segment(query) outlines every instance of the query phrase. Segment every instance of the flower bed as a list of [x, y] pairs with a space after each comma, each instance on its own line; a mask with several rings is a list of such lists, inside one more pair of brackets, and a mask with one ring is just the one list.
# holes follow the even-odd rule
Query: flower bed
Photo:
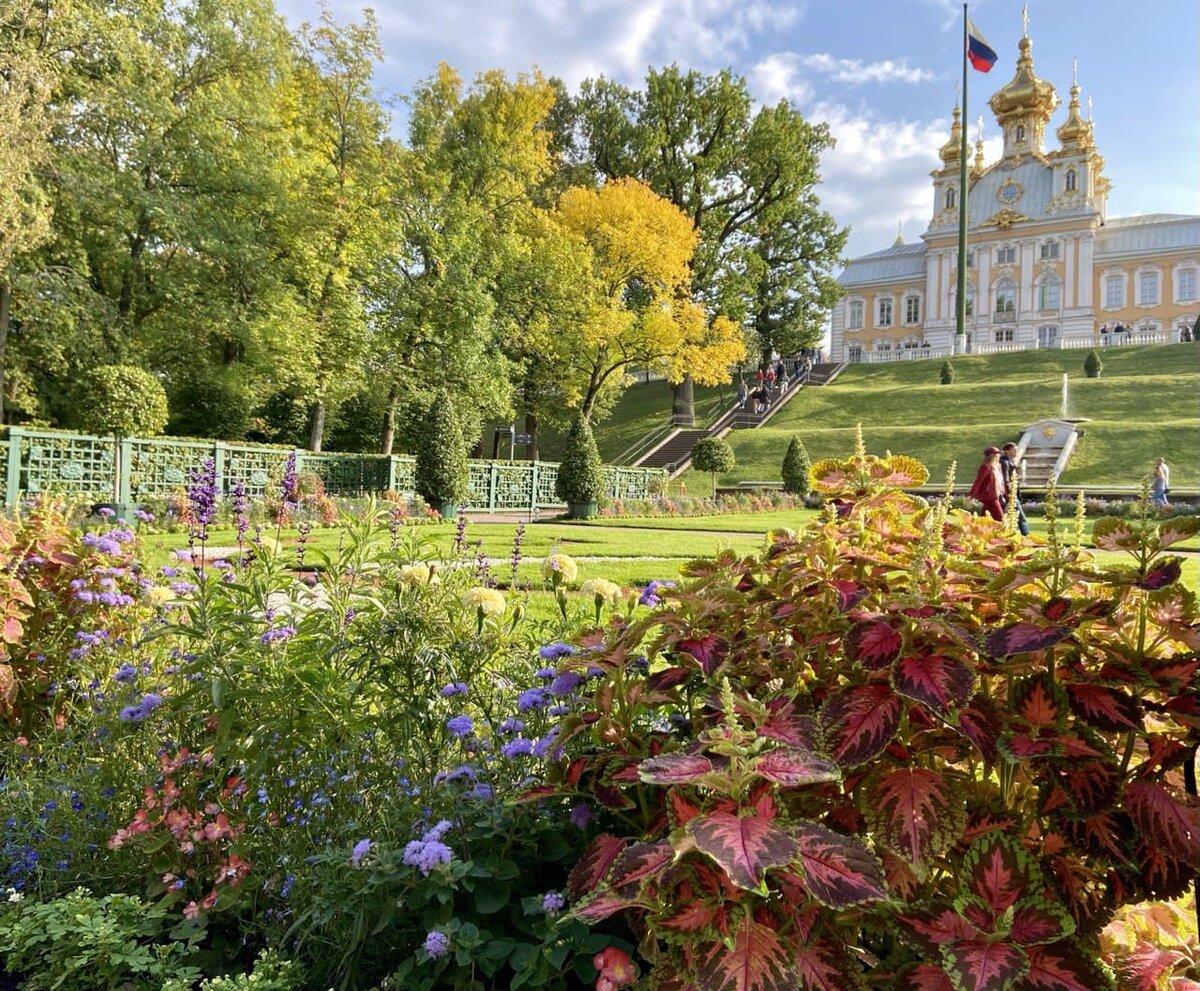
[[821, 499], [800, 496], [778, 490], [769, 490], [760, 492], [706, 497], [682, 495], [662, 496], [646, 500], [612, 500], [601, 505], [600, 516], [611, 518], [642, 517], [685, 517], [794, 510], [819, 506]]

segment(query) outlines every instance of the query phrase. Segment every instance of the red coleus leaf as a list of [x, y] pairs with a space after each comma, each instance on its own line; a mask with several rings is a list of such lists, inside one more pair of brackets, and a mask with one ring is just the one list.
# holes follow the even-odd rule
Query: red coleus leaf
[[845, 637], [844, 645], [846, 656], [870, 669], [877, 669], [887, 666], [899, 655], [903, 642], [900, 633], [885, 622], [873, 620], [856, 623]]
[[622, 897], [607, 889], [600, 889], [584, 897], [571, 909], [571, 915], [588, 924], [594, 924], [631, 907], [633, 903], [628, 899]]
[[1002, 727], [1002, 718], [995, 704], [988, 698], [979, 695], [972, 703], [957, 714], [957, 728], [980, 752], [988, 764], [994, 763], [998, 755], [998, 742]]
[[664, 691], [675, 687], [686, 681], [693, 674], [692, 670], [686, 667], [672, 667], [667, 669], [652, 673], [647, 679], [647, 688], [651, 691]]
[[951, 711], [964, 707], [974, 691], [976, 679], [973, 669], [961, 660], [936, 654], [902, 656], [893, 666], [891, 681], [896, 691], [923, 704], [943, 717], [949, 716]]
[[680, 904], [677, 910], [668, 915], [656, 918], [653, 925], [678, 933], [699, 933], [708, 930], [714, 923], [722, 911], [721, 907], [697, 898], [693, 898]]
[[1068, 684], [1067, 689], [1069, 703], [1073, 712], [1090, 725], [1098, 729], [1116, 732], [1142, 728], [1142, 713], [1140, 703], [1129, 695], [1118, 690], [1095, 684]]
[[868, 814], [877, 837], [914, 865], [921, 865], [928, 857], [951, 847], [961, 835], [965, 819], [965, 801], [961, 791], [957, 793], [942, 775], [930, 770], [919, 768], [903, 768], [888, 773], [873, 782], [869, 790]]
[[775, 930], [757, 921], [747, 912], [732, 932], [729, 944], [718, 942], [711, 945], [700, 959], [696, 974], [698, 991], [796, 991], [798, 981], [791, 954], [784, 946]]
[[1075, 925], [1069, 914], [1062, 908], [1044, 899], [1036, 898], [1027, 898], [1018, 903], [1014, 911], [1010, 934], [1012, 941], [1023, 946], [1029, 946], [1057, 942], [1073, 934], [1075, 930]]
[[1070, 614], [1071, 608], [1071, 599], [1062, 596], [1053, 598], [1047, 602], [1043, 609], [1043, 615], [1045, 619], [1051, 622], [1056, 623], [1064, 619]]
[[817, 900], [831, 907], [838, 908], [869, 901], [886, 899], [887, 895], [881, 863], [860, 841], [834, 832], [815, 823], [805, 823], [790, 830], [795, 842], [796, 857], [794, 864], [800, 868], [806, 888]]
[[1070, 940], [1046, 946], [1031, 947], [1028, 952], [1029, 967], [1020, 991], [1112, 991], [1114, 985], [1112, 979], [1092, 955], [1082, 952]]
[[784, 698], [772, 699], [768, 706], [768, 719], [759, 728], [760, 735], [787, 744], [809, 750], [816, 750], [818, 735], [815, 719], [810, 715], [797, 712], [794, 703]]
[[904, 972], [898, 979], [895, 985], [895, 991], [956, 991], [949, 977], [943, 969], [929, 964], [919, 964]]
[[717, 668], [720, 658], [718, 648], [721, 642], [719, 637], [713, 633], [703, 637], [685, 639], [678, 641], [677, 648], [681, 653], [689, 655], [697, 661], [706, 676], [711, 676]]
[[1138, 781], [1128, 784], [1125, 790], [1125, 806], [1134, 823], [1151, 843], [1159, 846], [1168, 858], [1181, 861], [1200, 871], [1200, 810], [1194, 797], [1173, 792], [1163, 785], [1149, 781]]
[[974, 938], [978, 931], [956, 911], [948, 907], [941, 907], [932, 909], [916, 909], [905, 912], [897, 917], [904, 928], [903, 933], [915, 944], [927, 952], [934, 952], [937, 947]]
[[801, 749], [780, 747], [770, 751], [758, 758], [751, 767], [751, 772], [782, 787], [795, 787], [839, 780], [842, 774], [837, 765], [828, 760]]
[[1024, 680], [1017, 685], [1015, 711], [1017, 716], [1033, 729], [1043, 730], [1053, 728], [1060, 729], [1064, 727], [1068, 708], [1067, 698], [1061, 687], [1041, 674]]
[[645, 883], [662, 873], [675, 859], [675, 850], [669, 842], [663, 841], [658, 843], [635, 843], [620, 852], [608, 873], [608, 882], [618, 895], [627, 898], [637, 895]]
[[[1167, 985], [1163, 979], [1170, 980], [1177, 965], [1188, 962], [1187, 954], [1181, 951], [1159, 947], [1147, 942], [1139, 942], [1131, 952], [1122, 955], [1121, 966], [1121, 976], [1133, 991], [1156, 991], [1160, 988], [1168, 987], [1173, 991], [1184, 991], [1173, 981]], [[1193, 982], [1190, 991], [1194, 991], [1200, 986]]]
[[1028, 960], [1023, 949], [1013, 944], [976, 939], [945, 945], [942, 951], [946, 966], [957, 991], [1008, 991], [1028, 972]]
[[835, 580], [828, 583], [838, 595], [839, 608], [844, 612], [850, 610], [866, 597], [867, 589], [858, 583], [846, 580]]
[[610, 834], [600, 834], [591, 842], [578, 862], [570, 873], [567, 885], [568, 894], [572, 901], [576, 901], [595, 889], [606, 875], [613, 862], [625, 846], [625, 841]]
[[[1112, 807], [1118, 800], [1121, 784], [1121, 775], [1116, 765], [1102, 761], [1089, 761], [1082, 763], [1072, 761], [1062, 763], [1051, 771], [1057, 792], [1069, 805], [1068, 811], [1076, 815], [1090, 815]], [[1046, 803], [1054, 801], [1054, 795], [1047, 794]], [[1054, 811], [1051, 807], [1044, 811]]]
[[766, 870], [786, 865], [795, 854], [795, 843], [788, 835], [768, 820], [753, 816], [741, 817], [725, 812], [717, 812], [706, 816], [694, 818], [686, 824], [686, 831], [695, 841], [698, 849], [714, 860], [738, 887], [748, 890], [760, 890]]
[[702, 755], [692, 755], [681, 753], [672, 753], [658, 756], [641, 762], [637, 769], [641, 780], [649, 784], [666, 785], [688, 784], [698, 781], [715, 770], [712, 760]]
[[986, 650], [991, 657], [998, 658], [1024, 653], [1039, 651], [1059, 642], [1072, 634], [1073, 628], [1069, 626], [1043, 626], [1025, 622], [1018, 622], [992, 632], [986, 639]]
[[1144, 578], [1136, 583], [1137, 587], [1153, 591], [1167, 586], [1179, 580], [1181, 573], [1181, 560], [1177, 558], [1170, 558], [1146, 574]]
[[877, 683], [844, 688], [828, 698], [820, 710], [820, 723], [826, 740], [827, 750], [842, 767], [851, 767], [861, 764], [882, 753], [895, 735], [899, 725], [902, 707], [901, 701], [886, 684]]
[[1002, 833], [990, 833], [976, 842], [964, 859], [962, 871], [968, 878], [968, 891], [998, 919], [1024, 896], [1034, 894], [1036, 890], [1031, 883], [1031, 866], [1028, 854], [1017, 841]]
[[817, 940], [799, 947], [789, 946], [800, 982], [798, 986], [806, 991], [858, 991], [862, 986], [859, 976], [860, 968], [849, 956], [842, 947], [825, 940]]
[[667, 805], [673, 822], [676, 827], [684, 825], [701, 812], [699, 806], [684, 797], [679, 790], [673, 789], [667, 793]]

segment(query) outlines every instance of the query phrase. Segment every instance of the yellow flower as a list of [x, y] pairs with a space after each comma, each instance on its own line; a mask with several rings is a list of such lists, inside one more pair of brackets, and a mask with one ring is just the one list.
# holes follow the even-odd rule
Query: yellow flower
[[593, 596], [611, 605], [616, 603], [621, 599], [623, 594], [620, 586], [609, 580], [601, 578], [594, 578], [584, 582], [580, 590], [584, 596]]
[[578, 576], [578, 566], [574, 559], [564, 554], [556, 553], [548, 556], [544, 561], [542, 569], [544, 577], [549, 580], [554, 580], [556, 577], [563, 582], [569, 584], [574, 582]]
[[468, 608], [476, 610], [487, 616], [500, 616], [506, 611], [506, 601], [504, 595], [497, 590], [484, 587], [473, 587], [462, 594], [461, 603]]
[[432, 564], [418, 563], [400, 567], [399, 576], [401, 583], [410, 586], [426, 586], [440, 584], [441, 579]]
[[144, 590], [143, 598], [156, 606], [165, 604], [175, 598], [175, 594], [169, 587], [163, 586], [153, 586]]

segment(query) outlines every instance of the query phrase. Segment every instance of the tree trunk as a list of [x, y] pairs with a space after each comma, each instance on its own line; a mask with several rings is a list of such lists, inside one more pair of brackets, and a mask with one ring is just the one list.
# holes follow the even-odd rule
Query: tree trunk
[[324, 431], [325, 427], [326, 408], [324, 400], [318, 400], [313, 409], [309, 446], [309, 450], [315, 453], [320, 453], [322, 449]]
[[689, 374], [684, 377], [682, 381], [672, 387], [673, 402], [672, 406], [673, 422], [676, 426], [695, 426], [695, 407], [693, 378]]
[[381, 442], [381, 454], [386, 455], [391, 455], [394, 443], [396, 420], [396, 407], [398, 396], [394, 387], [389, 392], [385, 414]]
[[9, 316], [11, 289], [10, 283], [6, 279], [0, 282], [0, 423], [5, 423], [5, 392], [6, 350], [9, 322]]
[[525, 433], [529, 435], [530, 441], [526, 448], [527, 457], [531, 460], [535, 461], [539, 459], [538, 438], [538, 419], [536, 414], [531, 411], [527, 411], [525, 417]]

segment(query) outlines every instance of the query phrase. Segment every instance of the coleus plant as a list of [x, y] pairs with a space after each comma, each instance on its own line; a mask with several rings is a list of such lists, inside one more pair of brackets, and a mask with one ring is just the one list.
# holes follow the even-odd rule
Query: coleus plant
[[1098, 547], [1128, 552], [1128, 564], [1101, 568], [1083, 547], [1081, 514], [1071, 535], [1050, 510], [1047, 543], [1031, 547], [1008, 527], [903, 493], [928, 478], [922, 465], [904, 456], [868, 456], [860, 445], [853, 458], [814, 465], [814, 487], [830, 500], [823, 516], [800, 537], [782, 534], [760, 556], [723, 555], [689, 566], [690, 586], [666, 594], [662, 609], [590, 634], [563, 669], [591, 670], [587, 693], [560, 727], [561, 759], [527, 798], [592, 802], [604, 824], [570, 879], [574, 916], [627, 927], [644, 960], [648, 988], [711, 991], [895, 989], [902, 991], [1092, 991], [1113, 986], [1097, 936], [1118, 905], [1178, 895], [1200, 867], [1200, 816], [1183, 778], [1200, 736], [1200, 636], [1195, 595], [1179, 585], [1180, 563], [1167, 549], [1197, 533], [1196, 518], [1157, 522], [1143, 499], [1140, 517], [1100, 520], [1093, 530]]

